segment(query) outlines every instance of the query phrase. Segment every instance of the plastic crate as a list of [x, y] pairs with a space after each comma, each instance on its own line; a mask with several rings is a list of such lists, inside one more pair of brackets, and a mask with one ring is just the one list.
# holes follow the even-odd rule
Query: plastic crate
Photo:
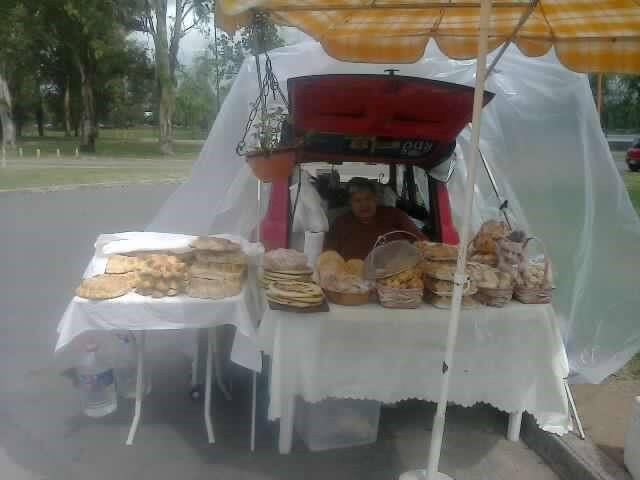
[[318, 451], [359, 446], [374, 443], [377, 438], [381, 403], [376, 401], [366, 400], [336, 399], [327, 399], [317, 403], [309, 403], [297, 397], [296, 402], [294, 429], [311, 451]]

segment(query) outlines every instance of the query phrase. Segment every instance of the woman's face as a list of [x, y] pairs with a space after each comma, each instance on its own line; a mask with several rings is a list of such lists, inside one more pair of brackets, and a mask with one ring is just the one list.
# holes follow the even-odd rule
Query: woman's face
[[365, 191], [361, 191], [359, 192], [355, 192], [351, 194], [351, 209], [356, 218], [365, 223], [371, 220], [375, 216], [376, 212], [377, 202], [376, 196], [373, 192]]

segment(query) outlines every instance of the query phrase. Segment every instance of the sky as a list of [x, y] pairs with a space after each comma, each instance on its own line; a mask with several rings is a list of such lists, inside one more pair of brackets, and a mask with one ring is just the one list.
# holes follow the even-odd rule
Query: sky
[[[181, 40], [178, 58], [181, 65], [190, 65], [195, 57], [207, 47], [209, 40], [204, 33], [197, 29], [193, 29]], [[296, 29], [288, 27], [283, 27], [279, 29], [286, 44], [295, 44], [309, 37]], [[153, 49], [153, 42], [149, 36], [141, 33], [136, 33], [132, 36], [152, 51]], [[175, 5], [170, 2], [169, 9], [167, 13], [170, 18], [175, 12]], [[189, 18], [185, 23], [190, 24]]]

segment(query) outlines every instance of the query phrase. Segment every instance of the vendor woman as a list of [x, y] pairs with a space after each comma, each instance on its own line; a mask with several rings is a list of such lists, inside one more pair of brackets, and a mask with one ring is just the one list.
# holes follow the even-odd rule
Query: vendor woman
[[377, 196], [375, 183], [364, 179], [358, 179], [349, 183], [350, 203], [351, 211], [337, 218], [331, 227], [325, 242], [325, 250], [335, 250], [346, 259], [358, 258], [364, 260], [372, 249], [380, 236], [398, 230], [403, 230], [411, 233], [421, 240], [426, 240], [425, 236], [405, 213], [396, 208], [377, 206]]

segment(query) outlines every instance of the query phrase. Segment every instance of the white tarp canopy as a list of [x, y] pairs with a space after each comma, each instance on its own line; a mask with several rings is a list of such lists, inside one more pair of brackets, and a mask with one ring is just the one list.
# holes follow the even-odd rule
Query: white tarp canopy
[[[543, 240], [553, 260], [556, 286], [554, 300], [575, 378], [597, 383], [622, 366], [640, 347], [640, 326], [636, 311], [640, 306], [639, 281], [640, 258], [636, 253], [640, 240], [640, 221], [632, 206], [603, 136], [586, 76], [569, 71], [560, 64], [552, 53], [540, 58], [526, 58], [513, 45], [507, 51], [485, 86], [497, 95], [482, 114], [481, 148], [494, 172], [503, 195], [509, 200], [515, 223]], [[248, 117], [250, 106], [257, 96], [255, 65], [251, 58], [243, 66], [224, 104], [188, 181], [171, 196], [148, 227], [150, 231], [196, 234], [223, 232], [249, 236], [257, 222], [257, 183], [242, 158], [236, 155], [235, 148]], [[348, 73], [381, 73], [388, 68], [398, 68], [402, 74], [474, 86], [475, 61], [456, 61], [447, 59], [432, 42], [420, 62], [409, 65], [376, 65], [339, 62], [329, 57], [318, 43], [306, 42], [271, 51], [274, 72], [286, 93], [286, 78], [315, 74]], [[460, 221], [466, 172], [464, 161], [469, 156], [470, 132], [466, 129], [458, 138], [460, 163], [449, 187], [456, 222]], [[484, 220], [498, 216], [498, 204], [486, 175], [482, 171], [478, 183], [473, 222], [475, 229]], [[264, 186], [264, 195], [268, 198], [268, 186]]]

